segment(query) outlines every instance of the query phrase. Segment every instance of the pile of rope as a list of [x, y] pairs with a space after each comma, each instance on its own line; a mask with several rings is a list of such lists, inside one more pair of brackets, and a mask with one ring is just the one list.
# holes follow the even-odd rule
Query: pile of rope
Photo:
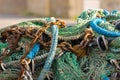
[[35, 19], [27, 21], [22, 22], [14, 25], [11, 25], [7, 27], [0, 30], [0, 52], [1, 50], [0, 59], [0, 80], [17, 80], [15, 79], [22, 80], [68, 80], [119, 80], [120, 78], [120, 53], [119, 55], [120, 49], [120, 11], [114, 10], [111, 12], [106, 11], [108, 10], [98, 9], [88, 9], [90, 10], [83, 11], [77, 19], [77, 23], [76, 25], [67, 27], [63, 21], [52, 18]]

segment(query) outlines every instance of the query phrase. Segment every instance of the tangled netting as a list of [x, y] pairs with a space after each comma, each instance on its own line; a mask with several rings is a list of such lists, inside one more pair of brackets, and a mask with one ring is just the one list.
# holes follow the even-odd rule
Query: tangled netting
[[[41, 80], [45, 79], [46, 80], [120, 80], [120, 49], [120, 11], [114, 10], [111, 12], [106, 11], [108, 10], [98, 9], [96, 10], [92, 9], [88, 9], [90, 10], [83, 11], [80, 15], [77, 20], [77, 24], [67, 27], [63, 28], [62, 29], [60, 24], [54, 23], [50, 24], [50, 26], [53, 25], [51, 31], [51, 27], [42, 32], [44, 32], [42, 37], [43, 43], [40, 40], [40, 45], [38, 45], [39, 41], [34, 44], [33, 49], [33, 52], [35, 52], [34, 50], [38, 50], [33, 55], [31, 51], [27, 57], [27, 59], [30, 58], [30, 59], [35, 61], [35, 69], [33, 74], [32, 72], [32, 78], [34, 79], [25, 79], [24, 77], [24, 80], [37, 80], [35, 79]], [[31, 43], [33, 38], [29, 35], [30, 36], [22, 36], [18, 42], [18, 45], [22, 45], [21, 49], [20, 51], [12, 52], [15, 53], [11, 55], [2, 60], [0, 59], [2, 62], [6, 64], [7, 70], [2, 70], [1, 68], [0, 75], [0, 80], [16, 80], [18, 79], [21, 68], [20, 67], [20, 62], [21, 58], [26, 51], [25, 46]], [[23, 32], [27, 30], [30, 27], [34, 27], [28, 30], [30, 30], [30, 34], [34, 33], [41, 28], [51, 21], [51, 18], [44, 18], [42, 19], [38, 19], [26, 21], [13, 25], [7, 27], [0, 30], [1, 35], [1, 39], [0, 46], [1, 55], [5, 55], [3, 53], [5, 48], [9, 46], [10, 46], [9, 40], [5, 40], [4, 32], [11, 27], [16, 27], [21, 28]], [[61, 47], [60, 43], [63, 43], [61, 42], [66, 42], [72, 45], [70, 46], [72, 47], [68, 46]], [[49, 41], [51, 42], [51, 46], [47, 47], [46, 46], [48, 41]], [[89, 29], [93, 31], [91, 33], [85, 29]], [[87, 33], [90, 36], [86, 37]], [[55, 28], [57, 24], [58, 28]], [[34, 49], [34, 46], [37, 48], [37, 49]], [[8, 50], [12, 51], [12, 48]], [[44, 42], [45, 46], [43, 44]], [[59, 28], [59, 33], [58, 31]], [[92, 39], [91, 37], [92, 34]]]

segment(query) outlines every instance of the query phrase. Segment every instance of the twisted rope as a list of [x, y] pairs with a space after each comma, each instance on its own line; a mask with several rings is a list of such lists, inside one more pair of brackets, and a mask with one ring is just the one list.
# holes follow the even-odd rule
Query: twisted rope
[[97, 18], [93, 19], [90, 23], [90, 27], [91, 26], [93, 30], [100, 34], [104, 35], [108, 37], [119, 37], [120, 36], [120, 32], [115, 32], [109, 31], [99, 26], [100, 23], [104, 22], [104, 20], [99, 18]]
[[45, 62], [45, 64], [38, 78], [38, 80], [44, 80], [46, 76], [46, 75], [48, 72], [50, 68], [55, 55], [55, 51], [57, 46], [57, 43], [58, 39], [57, 41], [58, 35], [58, 30], [57, 25], [53, 25], [52, 28], [53, 35], [52, 42], [51, 46], [50, 51], [47, 58]]

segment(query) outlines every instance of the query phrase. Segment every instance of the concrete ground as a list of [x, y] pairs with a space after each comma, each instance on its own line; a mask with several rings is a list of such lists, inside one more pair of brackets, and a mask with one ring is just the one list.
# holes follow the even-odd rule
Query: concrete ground
[[[25, 16], [11, 15], [9, 14], [8, 16], [7, 14], [0, 14], [0, 28], [2, 28], [7, 26], [21, 22], [21, 21], [29, 20], [29, 19], [33, 19], [36, 18], [36, 17], [25, 17]], [[67, 26], [69, 26], [69, 25], [74, 25], [76, 22], [75, 20], [70, 20], [70, 19], [61, 19], [64, 20]], [[37, 17], [37, 18], [39, 18]]]

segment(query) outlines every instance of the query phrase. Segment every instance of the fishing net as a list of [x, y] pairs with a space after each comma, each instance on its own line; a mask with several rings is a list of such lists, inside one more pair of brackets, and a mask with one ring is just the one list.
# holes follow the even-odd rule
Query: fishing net
[[[100, 50], [98, 46], [98, 45], [93, 46], [89, 46], [89, 43], [87, 46], [84, 52], [86, 52], [86, 55], [78, 57], [74, 52], [62, 50], [63, 54], [60, 56], [55, 56], [54, 60], [45, 80], [115, 80], [119, 80], [120, 75], [119, 77], [120, 71], [119, 67], [120, 61], [119, 63], [120, 57], [120, 53], [119, 55], [120, 49], [120, 43], [119, 45], [120, 38], [119, 36], [113, 38], [106, 36], [106, 40], [108, 40], [108, 49], [106, 50]], [[89, 9], [90, 10], [83, 11], [80, 15], [77, 20], [77, 24], [76, 24], [73, 26], [62, 28], [59, 29], [59, 31], [58, 35], [62, 37], [63, 39], [63, 40], [59, 40], [58, 38], [58, 44], [62, 41], [64, 41], [72, 44], [72, 46], [80, 44], [81, 40], [85, 34], [83, 35], [80, 34], [83, 34], [84, 33], [86, 28], [90, 28], [90, 22], [95, 18], [100, 18], [106, 21], [99, 24], [97, 25], [104, 29], [114, 32], [119, 33], [119, 29], [116, 29], [115, 27], [115, 23], [119, 23], [118, 22], [120, 18], [120, 13], [119, 11], [113, 12], [109, 14], [106, 10], [98, 9], [97, 10]], [[20, 70], [20, 62], [19, 62], [23, 54], [24, 52], [25, 54], [25, 45], [29, 45], [32, 40], [32, 38], [28, 37], [23, 37], [19, 40], [18, 45], [23, 45], [22, 47], [23, 49], [19, 51], [15, 52], [10, 56], [6, 57], [2, 62], [6, 64], [7, 69], [5, 71], [1, 71], [0, 74], [0, 80], [17, 80], [19, 76]], [[35, 80], [38, 78], [39, 74], [42, 70], [45, 63], [45, 61], [50, 49], [47, 49], [43, 47], [45, 46], [40, 46], [44, 49], [39, 51], [34, 60], [36, 60], [35, 63], [35, 70], [33, 74], [32, 75], [33, 79]], [[50, 18], [43, 18], [45, 19], [26, 21], [27, 22], [22, 22], [18, 24], [14, 25], [23, 29], [23, 31], [27, 30], [28, 27], [32, 27], [34, 26], [36, 27], [32, 30], [31, 30], [33, 33], [37, 31], [40, 28], [45, 25], [45, 23], [50, 21]], [[45, 35], [41, 38], [47, 42], [48, 39], [49, 41], [49, 35], [51, 38], [52, 31], [51, 29], [47, 29], [43, 35]], [[7, 41], [3, 42], [1, 40], [0, 45], [1, 56], [4, 49], [5, 48], [9, 46], [9, 44]], [[79, 38], [76, 38], [76, 41], [75, 41], [70, 38], [69, 39], [71, 40], [64, 40], [65, 36], [66, 37], [75, 36], [77, 36], [75, 35], [81, 35], [79, 40]], [[96, 37], [97, 38], [100, 36], [102, 36], [102, 34], [100, 34], [94, 30], [93, 30], [95, 38], [93, 41], [96, 41]], [[111, 63], [111, 60], [117, 60], [118, 62], [118, 64], [117, 68], [119, 69], [116, 69], [116, 65]], [[4, 32], [4, 31], [6, 28], [4, 28], [0, 30], [0, 33]], [[56, 55], [58, 55], [58, 52], [56, 52]], [[8, 26], [7, 28], [8, 28], [12, 26]], [[102, 45], [105, 43], [101, 43]], [[90, 44], [92, 42], [91, 40]]]

